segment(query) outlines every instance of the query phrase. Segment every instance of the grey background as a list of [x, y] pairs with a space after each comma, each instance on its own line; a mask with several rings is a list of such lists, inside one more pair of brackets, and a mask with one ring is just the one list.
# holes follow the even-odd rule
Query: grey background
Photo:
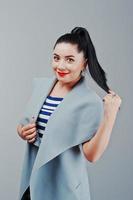
[[[132, 103], [132, 95], [131, 80], [133, 71], [132, 68], [132, 59], [133, 45], [132, 41], [133, 29], [133, 16], [132, 11], [133, 3], [129, 0], [111, 0], [113, 1], [105, 0], [80, 1], [74, 0], [68, 1], [58, 0], [54, 1], [34, 0], [30, 1], [26, 0], [21, 1], [17, 0], [1, 0], [0, 3], [0, 122], [0, 199], [9, 200], [14, 200], [18, 198], [19, 182], [24, 150], [24, 141], [17, 135], [16, 128], [26, 103], [32, 91], [32, 81], [34, 77], [45, 76], [49, 77], [53, 75], [51, 63], [52, 48], [57, 38], [64, 33], [69, 32], [76, 26], [82, 26], [87, 28], [94, 43], [99, 61], [104, 69], [107, 73], [108, 83], [113, 90], [118, 93], [122, 99], [122, 105], [112, 132], [110, 142], [106, 150], [100, 160], [95, 163], [88, 163], [88, 173], [90, 180], [91, 196], [93, 200], [133, 200], [132, 179], [133, 160], [132, 153], [133, 140], [132, 127]], [[99, 94], [102, 97], [107, 94], [90, 79], [90, 83]]]

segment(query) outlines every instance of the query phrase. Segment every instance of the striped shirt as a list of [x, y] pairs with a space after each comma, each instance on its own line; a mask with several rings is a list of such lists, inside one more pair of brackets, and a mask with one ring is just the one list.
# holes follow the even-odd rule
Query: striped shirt
[[57, 107], [59, 104], [63, 99], [62, 97], [54, 97], [49, 95], [44, 102], [40, 110], [39, 114], [37, 118], [37, 124], [36, 122], [37, 131], [39, 135], [40, 139], [42, 139], [43, 135], [44, 132], [49, 118], [53, 112]]

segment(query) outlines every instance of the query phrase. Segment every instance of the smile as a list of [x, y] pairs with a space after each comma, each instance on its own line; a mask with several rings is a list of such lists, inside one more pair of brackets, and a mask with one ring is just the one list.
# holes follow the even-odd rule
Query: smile
[[57, 72], [59, 75], [60, 76], [64, 76], [70, 73]]

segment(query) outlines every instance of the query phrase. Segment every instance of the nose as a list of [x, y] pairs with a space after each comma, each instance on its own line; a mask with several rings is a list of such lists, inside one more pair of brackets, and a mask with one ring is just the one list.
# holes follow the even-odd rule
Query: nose
[[58, 64], [58, 69], [62, 70], [66, 69], [65, 65], [63, 61], [60, 61]]

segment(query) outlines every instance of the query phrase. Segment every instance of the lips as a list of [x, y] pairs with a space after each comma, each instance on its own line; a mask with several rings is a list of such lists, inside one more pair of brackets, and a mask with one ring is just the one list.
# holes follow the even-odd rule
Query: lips
[[57, 72], [60, 76], [64, 76], [70, 73]]

